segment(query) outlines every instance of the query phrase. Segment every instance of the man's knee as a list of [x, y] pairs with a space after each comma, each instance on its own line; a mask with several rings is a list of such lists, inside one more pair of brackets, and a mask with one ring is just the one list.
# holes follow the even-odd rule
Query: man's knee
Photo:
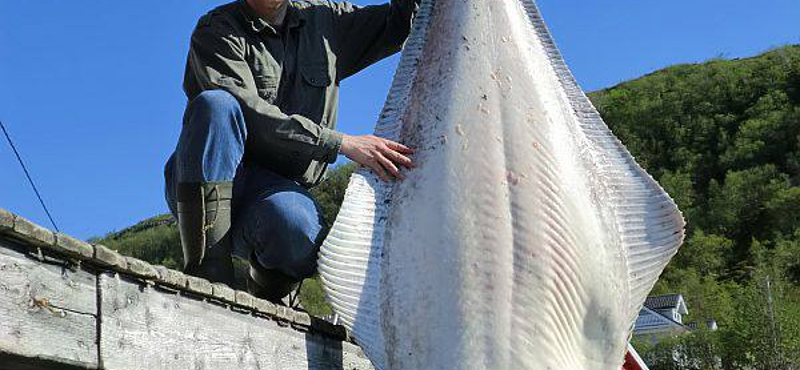
[[[292, 272], [298, 276], [305, 276], [311, 274], [315, 267], [318, 247], [317, 241], [321, 228], [317, 213], [308, 208], [314, 204], [300, 195], [293, 195], [291, 199], [284, 199], [288, 205], [276, 202], [273, 212], [277, 215], [274, 230], [275, 245], [282, 254], [282, 265], [286, 268], [288, 273]], [[309, 202], [303, 207], [298, 203]]]
[[240, 105], [238, 101], [233, 95], [226, 91], [222, 90], [207, 90], [202, 92], [193, 99], [192, 99], [187, 108], [187, 116], [191, 124], [201, 124], [218, 125], [222, 128], [226, 129], [231, 128], [237, 130], [244, 130], [244, 121]]
[[279, 268], [285, 273], [299, 278], [311, 275], [315, 271], [319, 237], [322, 227], [317, 211], [312, 200], [296, 193], [285, 193], [278, 196], [274, 195], [267, 201], [259, 205], [260, 211], [257, 217], [261, 219], [249, 232], [259, 234], [256, 250], [256, 254], [262, 264], [268, 268]]
[[191, 106], [196, 109], [213, 110], [228, 111], [240, 109], [239, 103], [233, 95], [224, 90], [206, 90], [197, 95], [194, 99], [191, 100], [190, 105]]

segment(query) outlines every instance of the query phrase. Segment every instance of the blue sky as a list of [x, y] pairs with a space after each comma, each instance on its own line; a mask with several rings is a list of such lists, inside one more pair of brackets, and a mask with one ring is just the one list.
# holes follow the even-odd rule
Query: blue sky
[[[151, 215], [167, 212], [163, 197], [162, 164], [174, 147], [178, 135], [185, 98], [180, 88], [190, 32], [197, 18], [207, 10], [225, 1], [197, 0], [84, 1], [42, 0], [32, 1], [0, 0], [0, 118], [10, 131], [62, 230], [83, 239], [121, 229]], [[800, 41], [800, 2], [794, 0], [743, 1], [739, 0], [675, 0], [671, 1], [595, 0], [539, 0], [539, 4], [567, 60], [584, 89], [589, 91], [609, 86], [673, 64], [699, 62], [720, 56], [732, 58], [755, 55], [768, 49]], [[339, 129], [350, 134], [369, 133], [385, 97], [397, 58], [391, 58], [342, 83]], [[0, 143], [0, 206], [43, 225], [49, 225], [5, 140]], [[378, 2], [360, 0], [359, 5]]]

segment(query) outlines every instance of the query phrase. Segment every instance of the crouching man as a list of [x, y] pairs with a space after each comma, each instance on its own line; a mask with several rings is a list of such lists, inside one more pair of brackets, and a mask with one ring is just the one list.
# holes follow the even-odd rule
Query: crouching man
[[295, 288], [300, 281], [315, 272], [317, 252], [322, 238], [323, 223], [320, 208], [307, 190], [322, 180], [328, 166], [341, 154], [369, 168], [386, 181], [401, 177], [400, 168], [413, 166], [409, 156], [412, 150], [398, 143], [372, 136], [349, 136], [336, 131], [338, 87], [341, 81], [373, 63], [399, 51], [409, 32], [418, 0], [393, 0], [388, 4], [363, 7], [326, 1], [241, 0], [216, 8], [200, 19], [193, 33], [183, 86], [188, 100], [179, 141], [165, 168], [166, 196], [169, 207], [178, 220], [186, 273], [229, 284], [233, 283], [232, 252], [250, 259], [248, 290], [256, 296], [278, 303]]

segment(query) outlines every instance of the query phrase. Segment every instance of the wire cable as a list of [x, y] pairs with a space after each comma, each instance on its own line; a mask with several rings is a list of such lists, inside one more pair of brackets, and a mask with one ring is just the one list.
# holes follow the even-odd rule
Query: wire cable
[[10, 136], [5, 126], [1, 120], [0, 122], [0, 126], [7, 140], [24, 172], [33, 190], [46, 214], [54, 229], [58, 232], [60, 231], [53, 218], [33, 180], [30, 174]]

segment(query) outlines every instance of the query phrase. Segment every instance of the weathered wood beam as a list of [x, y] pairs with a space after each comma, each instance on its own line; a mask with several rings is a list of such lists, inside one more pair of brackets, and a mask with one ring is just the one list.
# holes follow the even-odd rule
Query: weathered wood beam
[[[110, 369], [127, 370], [148, 369], [152, 370], [186, 368], [231, 370], [308, 368], [313, 369], [342, 369], [364, 368], [368, 363], [355, 346], [311, 333], [293, 329], [288, 322], [257, 316], [250, 310], [222, 303], [212, 303], [176, 292], [166, 292], [145, 284], [133, 282], [117, 274], [100, 274], [102, 321], [100, 337], [103, 365]], [[231, 312], [232, 308], [241, 312]]]
[[372, 369], [371, 365], [357, 346], [347, 340], [348, 336], [344, 329], [308, 315], [255, 298], [244, 292], [125, 256], [100, 245], [91, 245], [62, 234], [53, 232], [0, 208], [0, 369], [100, 369], [117, 370], [236, 369]]
[[0, 239], [0, 352], [12, 355], [43, 359], [93, 368], [97, 366], [98, 355], [97, 338], [97, 295], [95, 274], [79, 269], [71, 269], [63, 265], [37, 261], [21, 252], [23, 246], [7, 240]]

